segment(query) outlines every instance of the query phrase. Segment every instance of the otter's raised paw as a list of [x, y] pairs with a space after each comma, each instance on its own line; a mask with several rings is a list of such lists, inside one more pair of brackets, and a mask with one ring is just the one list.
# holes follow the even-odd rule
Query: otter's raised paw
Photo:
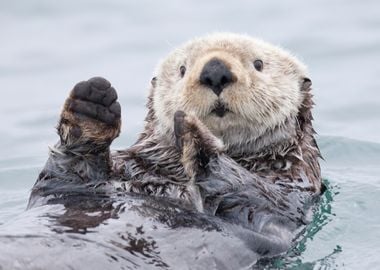
[[207, 164], [210, 157], [218, 154], [223, 151], [224, 147], [222, 141], [213, 135], [209, 129], [197, 118], [195, 116], [187, 115], [182, 111], [177, 111], [174, 116], [174, 131], [176, 147], [182, 154], [181, 160], [188, 174], [193, 175], [198, 169], [199, 164], [202, 166]]
[[61, 116], [61, 120], [58, 129], [61, 138], [66, 142], [79, 139], [92, 141], [101, 143], [105, 142], [110, 143], [113, 139], [117, 137], [120, 131], [121, 117], [121, 108], [119, 102], [117, 102], [117, 95], [116, 91], [106, 79], [99, 77], [95, 77], [87, 81], [83, 81], [76, 84], [69, 97], [66, 101]]
[[108, 81], [100, 77], [95, 77], [87, 81], [83, 81], [77, 84], [72, 91], [71, 95], [67, 102], [68, 109], [75, 113], [77, 113], [105, 123], [109, 125], [117, 125], [121, 115], [121, 110], [120, 105], [117, 101], [117, 94], [115, 90]]

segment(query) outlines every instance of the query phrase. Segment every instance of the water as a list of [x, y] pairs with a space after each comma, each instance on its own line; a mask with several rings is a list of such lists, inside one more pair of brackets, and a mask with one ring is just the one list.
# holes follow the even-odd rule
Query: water
[[378, 209], [380, 192], [380, 89], [380, 4], [377, 0], [355, 1], [315, 1], [207, 1], [146, 1], [101, 0], [83, 1], [20, 0], [16, 1], [0, 0], [0, 83], [1, 87], [0, 124], [0, 223], [8, 222], [24, 211], [30, 189], [47, 157], [47, 146], [55, 143], [57, 136], [54, 129], [62, 103], [75, 82], [99, 75], [108, 78], [118, 90], [123, 109], [122, 135], [114, 142], [114, 148], [122, 148], [131, 144], [142, 127], [145, 110], [144, 106], [147, 87], [157, 62], [174, 47], [195, 36], [216, 31], [228, 31], [248, 33], [289, 49], [308, 64], [313, 82], [316, 106], [314, 112], [319, 144], [325, 160], [321, 162], [323, 175], [328, 188], [311, 225], [288, 256], [273, 263], [272, 268], [313, 269], [380, 269], [380, 260], [377, 255], [380, 249], [380, 214]]

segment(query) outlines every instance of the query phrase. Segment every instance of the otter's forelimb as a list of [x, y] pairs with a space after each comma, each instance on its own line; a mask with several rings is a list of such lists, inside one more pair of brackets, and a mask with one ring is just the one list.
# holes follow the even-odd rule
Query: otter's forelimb
[[[304, 205], [314, 197], [307, 190], [303, 191], [287, 186], [276, 185], [264, 177], [247, 170], [226, 154], [223, 150], [223, 146], [217, 138], [195, 117], [187, 115], [180, 110], [175, 114], [174, 126], [177, 147], [182, 151], [181, 161], [188, 175], [193, 180], [189, 183], [198, 188], [204, 211], [242, 225], [261, 233], [274, 236], [280, 234], [286, 235], [286, 241], [290, 241], [292, 237], [290, 232], [296, 228], [298, 223], [303, 223], [307, 212], [311, 209]], [[286, 216], [291, 213], [291, 217]]]
[[188, 115], [182, 111], [177, 111], [174, 116], [174, 125], [175, 141], [177, 149], [181, 152], [181, 162], [189, 178], [194, 178], [202, 168], [206, 166], [211, 156], [216, 156], [224, 150], [223, 142], [212, 134], [209, 130], [196, 116]]
[[209, 131], [197, 117], [190, 115], [188, 115], [182, 111], [177, 111], [174, 116], [174, 128], [175, 142], [177, 149], [181, 154], [181, 162], [189, 180], [187, 183], [187, 191], [192, 202], [199, 211], [204, 212], [204, 199], [196, 182], [197, 177], [204, 171], [211, 157], [215, 156], [222, 152], [224, 147], [223, 143]]
[[31, 200], [29, 206], [31, 206], [38, 197], [46, 197], [49, 195], [64, 193], [75, 185], [85, 185], [89, 184], [96, 185], [96, 183], [107, 180], [111, 171], [112, 161], [110, 155], [110, 145], [115, 138], [119, 135], [121, 123], [121, 112], [120, 105], [117, 101], [117, 95], [115, 90], [108, 81], [102, 78], [97, 77], [76, 84], [66, 101], [63, 108], [57, 129], [60, 140], [54, 147], [50, 148], [49, 158], [44, 168], [40, 174], [32, 192]]

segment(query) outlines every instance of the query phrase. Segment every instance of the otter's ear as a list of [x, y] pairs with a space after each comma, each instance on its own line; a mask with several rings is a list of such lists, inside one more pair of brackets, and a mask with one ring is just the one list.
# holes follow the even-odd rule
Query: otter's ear
[[306, 91], [310, 90], [312, 83], [311, 79], [310, 79], [306, 77], [304, 78], [303, 78], [301, 86], [301, 91]]
[[157, 81], [157, 77], [153, 77], [151, 80], [151, 84], [154, 88], [156, 85]]

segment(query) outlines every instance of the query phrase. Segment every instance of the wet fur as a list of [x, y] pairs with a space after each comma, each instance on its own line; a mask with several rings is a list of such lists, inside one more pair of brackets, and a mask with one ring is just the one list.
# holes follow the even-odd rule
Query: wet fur
[[[93, 118], [84, 116], [71, 108], [72, 96], [66, 101], [58, 129], [61, 140], [51, 151], [49, 159], [32, 192], [30, 207], [39, 204], [39, 198], [59, 197], [67, 183], [85, 184], [90, 182], [91, 189], [104, 182], [116, 186], [118, 191], [138, 193], [174, 198], [184, 207], [216, 216], [248, 228], [270, 239], [273, 245], [279, 244], [281, 252], [288, 249], [300, 225], [308, 223], [312, 203], [321, 190], [320, 169], [318, 159], [320, 155], [314, 136], [311, 111], [312, 107], [311, 83], [307, 76], [304, 66], [287, 53], [266, 43], [243, 36], [227, 34], [219, 34], [191, 42], [173, 53], [160, 65], [148, 99], [148, 111], [144, 130], [135, 144], [128, 149], [110, 154], [109, 147], [113, 139], [118, 136], [120, 129], [120, 119], [108, 124]], [[227, 62], [239, 81], [223, 93], [221, 98], [235, 114], [229, 114], [223, 120], [209, 115], [216, 100], [215, 95], [196, 83], [197, 74], [204, 63], [214, 56]], [[253, 71], [247, 72], [252, 59], [261, 57], [271, 77]], [[188, 73], [182, 81], [178, 74], [179, 65], [188, 63]], [[269, 248], [262, 254], [272, 254]]]

